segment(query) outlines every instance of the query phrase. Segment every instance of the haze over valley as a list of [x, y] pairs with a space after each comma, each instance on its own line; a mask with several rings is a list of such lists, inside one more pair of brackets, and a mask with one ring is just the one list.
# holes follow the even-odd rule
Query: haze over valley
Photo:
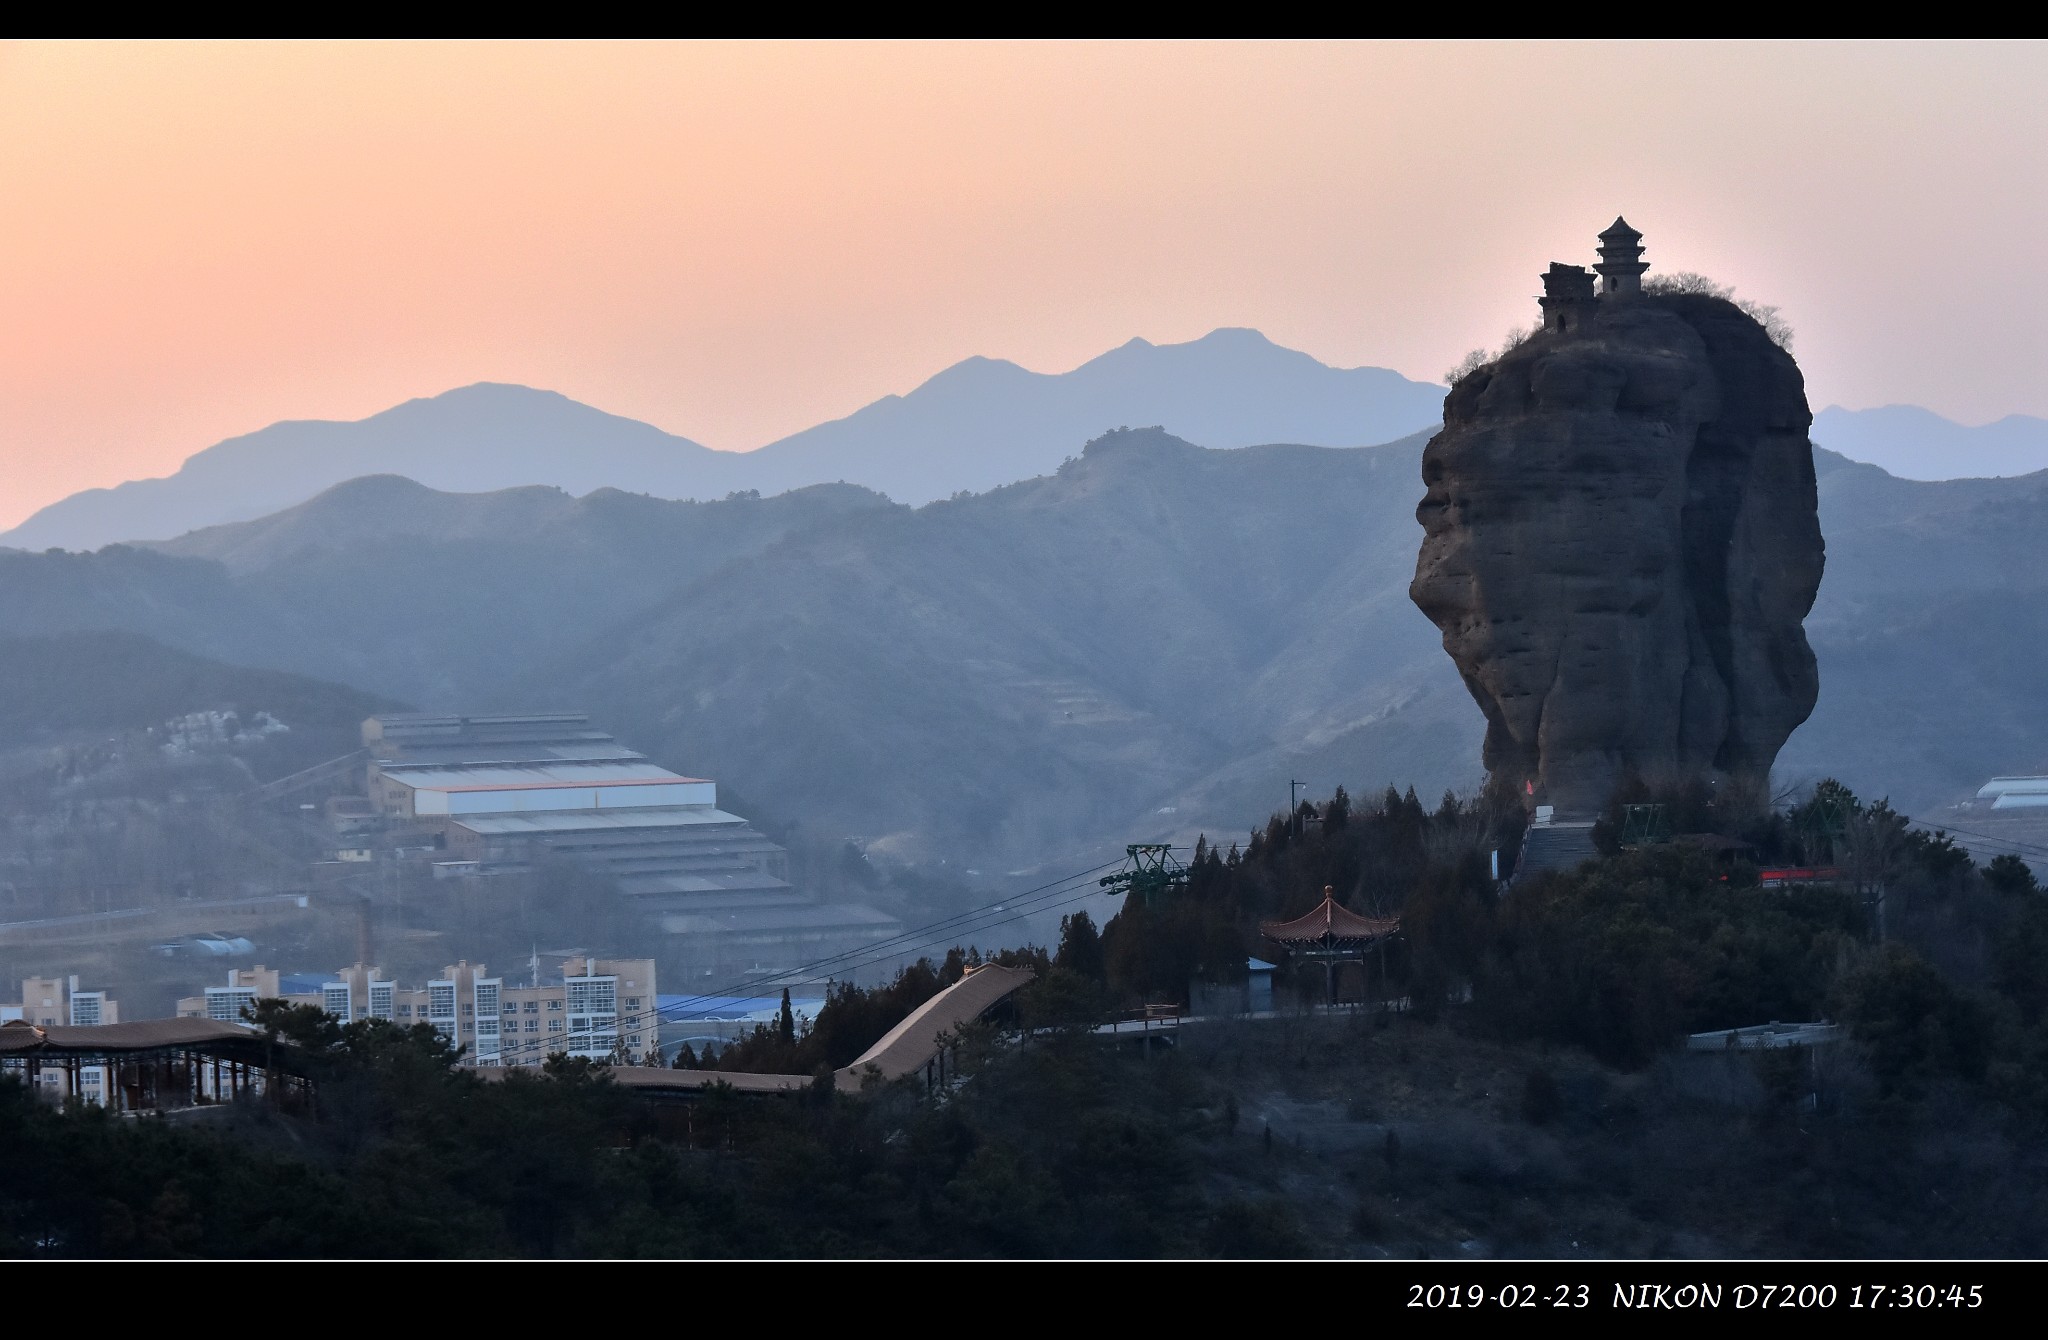
[[[1350, 447], [1386, 442], [1438, 423], [1443, 389], [1379, 367], [1334, 368], [1249, 330], [1225, 328], [1185, 344], [1155, 345], [1136, 338], [1061, 375], [1032, 372], [1006, 360], [973, 357], [948, 367], [906, 394], [886, 396], [851, 414], [747, 452], [720, 451], [545, 390], [485, 382], [402, 404], [357, 422], [285, 421], [199, 451], [172, 475], [87, 490], [50, 504], [0, 536], [4, 548], [89, 550], [117, 542], [168, 540], [205, 527], [252, 519], [290, 508], [341, 482], [369, 475], [397, 474], [441, 491], [471, 493], [542, 484], [578, 496], [608, 488], [660, 498], [712, 500], [746, 489], [771, 494], [829, 481], [859, 484], [910, 506], [1050, 473], [1085, 440], [1118, 425], [1157, 424], [1203, 446], [1222, 448], [1277, 442]], [[2022, 475], [2048, 468], [2048, 420], [2019, 415], [1971, 428], [1910, 405], [1850, 411], [1837, 406], [1816, 415], [1815, 443], [1915, 480]]]
[[[1246, 332], [1223, 331], [1184, 347], [1127, 346], [1059, 379], [972, 359], [921, 388], [747, 458], [708, 451], [546, 393], [483, 386], [412, 404], [357, 425], [282, 425], [203, 453], [171, 480], [125, 486], [142, 507], [240, 509], [360, 465], [382, 468], [271, 514], [89, 554], [0, 553], [0, 630], [20, 638], [113, 629], [231, 664], [300, 673], [433, 711], [576, 704], [682, 772], [716, 776], [774, 820], [865, 842], [879, 856], [1011, 870], [1138, 838], [1231, 834], [1297, 777], [1321, 786], [1473, 789], [1482, 719], [1409, 598], [1422, 431], [1379, 446], [1329, 446], [1423, 418], [1442, 393], [1375, 370], [1331, 370]], [[2048, 764], [2048, 737], [2024, 686], [2048, 639], [2035, 617], [2046, 579], [2029, 557], [2048, 513], [2048, 475], [1928, 483], [1905, 480], [1818, 450], [1828, 569], [1808, 629], [1821, 661], [1821, 703], [1779, 761], [1787, 781], [1833, 774], [1916, 813], [1948, 806], [1988, 776]], [[31, 526], [121, 527], [118, 489], [49, 509]], [[787, 484], [837, 467], [894, 489], [828, 482], [726, 498], [781, 458]], [[1144, 409], [1169, 426], [1083, 434], [1073, 423], [1142, 420]], [[649, 498], [663, 479], [716, 501]], [[891, 498], [929, 499], [980, 485], [984, 492], [914, 508]], [[568, 487], [469, 485], [551, 475]], [[1291, 433], [1326, 445], [1240, 445]], [[1845, 434], [1858, 419], [1829, 410], [1820, 426]], [[443, 492], [405, 474], [465, 485]]]

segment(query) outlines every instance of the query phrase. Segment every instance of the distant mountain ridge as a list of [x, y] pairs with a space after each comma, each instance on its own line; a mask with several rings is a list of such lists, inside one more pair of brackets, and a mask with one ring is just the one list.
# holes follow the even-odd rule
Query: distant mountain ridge
[[[688, 504], [604, 490], [577, 499], [547, 488], [452, 496], [397, 478], [354, 480], [281, 515], [92, 555], [0, 552], [0, 635], [122, 628], [216, 660], [319, 676], [435, 711], [574, 702], [672, 767], [715, 776], [774, 818], [906, 856], [942, 856], [990, 870], [1063, 857], [1088, 844], [1235, 835], [1244, 818], [1284, 804], [1290, 777], [1324, 788], [1414, 784], [1423, 795], [1477, 783], [1482, 719], [1430, 626], [1411, 603], [1422, 434], [1363, 451], [1282, 445], [1207, 451], [1150, 429], [1104, 434], [1050, 475], [915, 510], [849, 485]], [[2039, 666], [2048, 650], [2048, 577], [2034, 556], [2048, 525], [2048, 475], [1919, 483], [1822, 451], [1815, 454], [1829, 566], [1807, 628], [1821, 664], [1821, 704], [1780, 755], [1785, 780], [1831, 775], [1922, 815], [1993, 775], [2048, 769], [2048, 720], [2039, 711]]]
[[750, 454], [750, 487], [779, 490], [828, 478], [844, 478], [914, 506], [961, 491], [978, 492], [1053, 472], [1081, 443], [1119, 426], [1153, 425], [1208, 448], [1234, 448], [1275, 442], [1346, 448], [1390, 442], [1438, 422], [1444, 388], [1376, 367], [1336, 369], [1247, 329], [1223, 328], [1190, 343], [1160, 346], [1136, 338], [1062, 375], [1035, 373], [1008, 361], [974, 358], [953, 365], [905, 396], [888, 396], [849, 416], [792, 435]]
[[[1153, 425], [1212, 449], [1283, 441], [1328, 447], [1386, 443], [1437, 422], [1443, 389], [1378, 367], [1334, 368], [1247, 329], [1221, 328], [1195, 341], [1159, 346], [1138, 338], [1064, 373], [1037, 373], [1007, 361], [974, 356], [950, 366], [906, 394], [890, 396], [751, 452], [720, 451], [545, 390], [486, 382], [405, 403], [357, 422], [285, 421], [194, 454], [174, 475], [79, 492], [45, 508], [0, 538], [0, 547], [90, 550], [110, 542], [167, 541], [194, 530], [269, 516], [353, 478], [395, 474], [447, 493], [484, 493], [535, 485], [577, 496], [607, 488], [661, 498], [711, 500], [745, 489], [771, 494], [829, 481], [858, 484], [912, 505], [1049, 474], [1082, 442], [1116, 426]], [[2048, 420], [2019, 415], [1971, 428], [1910, 405], [1851, 410], [1823, 409], [1812, 430], [1816, 444], [1914, 481], [2017, 475], [2048, 467]]]
[[1001, 360], [970, 357], [915, 388], [748, 453], [717, 451], [643, 423], [606, 413], [550, 391], [487, 382], [408, 402], [358, 422], [286, 421], [196, 453], [174, 475], [81, 492], [51, 505], [0, 537], [0, 546], [89, 550], [114, 542], [168, 540], [199, 528], [265, 517], [352, 478], [392, 473], [447, 492], [477, 493], [544, 485], [580, 496], [604, 487], [670, 499], [715, 499], [743, 489], [772, 493], [836, 480], [860, 485], [913, 505], [1051, 472], [1082, 441], [1122, 424], [1157, 424], [1206, 446], [1231, 447], [1278, 441], [1354, 447], [1392, 440], [1433, 423], [1440, 411], [1442, 388], [1377, 368], [1334, 369], [1250, 330], [1224, 329], [1185, 344], [1157, 345], [1137, 339], [1063, 374], [1040, 374]]
[[1817, 415], [1810, 434], [1814, 443], [1858, 462], [1876, 465], [1898, 478], [1919, 481], [2021, 476], [2048, 468], [2048, 419], [2015, 414], [1981, 426], [1962, 425], [1918, 406], [1890, 405], [1858, 411], [1831, 405]]
[[174, 475], [81, 492], [50, 505], [0, 537], [0, 543], [14, 548], [90, 550], [113, 542], [167, 540], [203, 527], [259, 518], [296, 505], [338, 483], [363, 476], [401, 475], [429, 488], [452, 492], [486, 492], [526, 485], [549, 485], [579, 494], [625, 482], [639, 492], [698, 487], [730, 467], [732, 457], [636, 421], [611, 415], [547, 390], [484, 383], [410, 401], [360, 421], [285, 421], [196, 453]]

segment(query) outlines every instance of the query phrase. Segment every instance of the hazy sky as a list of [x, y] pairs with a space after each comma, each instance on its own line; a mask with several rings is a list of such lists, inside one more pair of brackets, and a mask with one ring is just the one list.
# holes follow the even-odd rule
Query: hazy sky
[[1533, 314], [1538, 274], [1551, 259], [1590, 262], [1594, 234], [1621, 211], [1643, 232], [1654, 268], [1699, 270], [1785, 311], [1815, 406], [1917, 402], [1967, 422], [2048, 409], [2048, 49], [2038, 45], [1053, 44], [318, 45], [94, 43], [0, 47], [0, 526], [78, 488], [171, 471], [191, 451], [284, 417], [351, 418], [480, 379], [537, 384], [722, 448], [746, 449], [916, 383], [970, 353], [1061, 371], [1138, 334], [1162, 344], [1241, 324], [1337, 365], [1377, 364], [1427, 379]]

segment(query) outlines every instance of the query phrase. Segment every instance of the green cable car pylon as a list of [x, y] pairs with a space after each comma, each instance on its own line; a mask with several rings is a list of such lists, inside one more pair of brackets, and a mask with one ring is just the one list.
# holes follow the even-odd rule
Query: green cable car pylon
[[1099, 879], [1099, 884], [1113, 895], [1120, 893], [1138, 893], [1148, 908], [1167, 895], [1185, 889], [1190, 876], [1186, 867], [1171, 855], [1169, 844], [1129, 844], [1127, 848], [1127, 861], [1122, 870]]

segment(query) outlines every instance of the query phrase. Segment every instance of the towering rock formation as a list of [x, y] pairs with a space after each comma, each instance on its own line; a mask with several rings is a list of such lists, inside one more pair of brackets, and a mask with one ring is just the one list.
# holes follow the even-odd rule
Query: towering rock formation
[[1709, 294], [1644, 291], [1637, 234], [1620, 220], [1601, 239], [1603, 293], [1579, 267], [1553, 265], [1545, 278], [1544, 329], [1455, 383], [1445, 401], [1444, 427], [1424, 451], [1423, 541], [1410, 596], [1442, 631], [1444, 644], [1489, 722], [1483, 757], [1493, 781], [1567, 816], [1592, 817], [1623, 780], [1766, 774], [1781, 745], [1812, 709], [1819, 689], [1815, 661], [1801, 626], [1817, 592], [1824, 559], [1802, 377], [1791, 356], [1733, 302]]

